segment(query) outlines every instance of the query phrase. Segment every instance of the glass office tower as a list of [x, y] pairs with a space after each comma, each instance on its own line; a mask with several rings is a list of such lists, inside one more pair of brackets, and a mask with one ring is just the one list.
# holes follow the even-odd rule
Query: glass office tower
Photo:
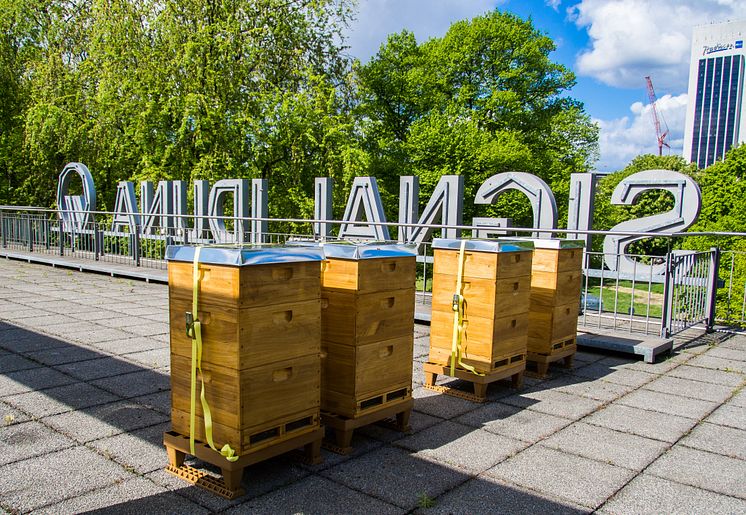
[[746, 21], [741, 21], [695, 27], [692, 42], [688, 103], [684, 141], [684, 158], [703, 168], [723, 158], [731, 147], [746, 140], [746, 117], [743, 112], [744, 96], [744, 76], [746, 72], [746, 52], [742, 43], [746, 37]]

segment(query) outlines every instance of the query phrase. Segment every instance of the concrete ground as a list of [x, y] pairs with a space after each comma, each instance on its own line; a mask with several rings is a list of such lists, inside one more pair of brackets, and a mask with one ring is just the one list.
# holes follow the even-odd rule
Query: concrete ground
[[163, 469], [167, 462], [161, 434], [169, 428], [169, 361], [166, 286], [1, 260], [0, 273], [0, 512], [78, 513], [88, 511], [103, 513], [385, 513], [746, 513], [746, 336], [687, 334], [677, 339], [674, 356], [652, 366], [624, 356], [579, 351], [573, 371], [552, 368], [549, 380], [527, 379], [524, 390], [516, 393], [505, 384], [491, 384], [488, 403], [478, 404], [423, 389], [421, 363], [427, 359], [428, 326], [415, 327], [413, 433], [405, 435], [375, 426], [357, 431], [352, 455], [344, 457], [324, 451], [325, 463], [309, 467], [286, 455], [248, 468], [244, 475], [245, 497], [229, 502], [170, 476]]

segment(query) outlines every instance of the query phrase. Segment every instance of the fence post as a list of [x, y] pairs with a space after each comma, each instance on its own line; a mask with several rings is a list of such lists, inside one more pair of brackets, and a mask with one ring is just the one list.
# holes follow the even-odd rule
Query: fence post
[[94, 249], [94, 258], [98, 262], [101, 251], [101, 245], [99, 239], [101, 237], [97, 222], [94, 220], [92, 224], [93, 226], [93, 235], [94, 243], [93, 241]]
[[33, 242], [32, 219], [32, 215], [28, 214], [27, 217], [27, 226], [28, 248], [29, 252], [33, 252]]
[[137, 227], [134, 232], [130, 235], [131, 243], [132, 255], [134, 259], [135, 266], [140, 266], [140, 247], [139, 230]]
[[59, 252], [60, 256], [64, 256], [64, 240], [65, 236], [62, 218], [58, 218], [58, 228]]
[[4, 213], [1, 209], [0, 212], [0, 233], [2, 236], [2, 244], [3, 248], [7, 248], [7, 234], [5, 224]]
[[661, 316], [661, 338], [668, 338], [671, 336], [672, 316], [672, 305], [674, 285], [674, 275], [675, 267], [673, 261], [673, 256], [670, 250], [668, 250], [666, 258], [666, 269], [664, 279], [664, 299]]
[[710, 266], [707, 283], [706, 318], [706, 332], [711, 333], [714, 329], [716, 314], [716, 304], [719, 276], [720, 250], [717, 246], [710, 249]]

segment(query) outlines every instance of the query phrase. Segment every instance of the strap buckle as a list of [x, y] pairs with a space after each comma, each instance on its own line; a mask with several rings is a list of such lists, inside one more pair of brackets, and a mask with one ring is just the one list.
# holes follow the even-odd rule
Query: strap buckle
[[452, 310], [457, 313], [460, 309], [461, 296], [459, 294], [455, 294], [453, 295], [452, 304]]
[[195, 338], [194, 325], [195, 320], [192, 312], [185, 312], [186, 324], [186, 333], [189, 338], [193, 339]]

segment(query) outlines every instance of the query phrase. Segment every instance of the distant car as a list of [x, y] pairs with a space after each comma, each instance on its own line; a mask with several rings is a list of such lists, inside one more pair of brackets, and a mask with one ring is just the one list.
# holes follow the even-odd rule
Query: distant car
[[582, 314], [585, 309], [592, 313], [598, 313], [603, 311], [603, 305], [602, 301], [599, 297], [589, 293], [581, 292], [581, 296], [579, 309], [579, 313]]

